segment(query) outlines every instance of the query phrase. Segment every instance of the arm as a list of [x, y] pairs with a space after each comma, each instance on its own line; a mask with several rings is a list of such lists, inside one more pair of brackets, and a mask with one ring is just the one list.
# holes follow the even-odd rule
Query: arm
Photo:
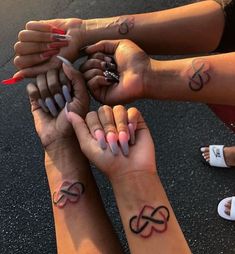
[[158, 61], [151, 59], [149, 67], [149, 71], [147, 71], [145, 76], [146, 84], [145, 96], [148, 98], [169, 100], [194, 101], [208, 103], [228, 105], [235, 105], [234, 99], [235, 89], [234, 83], [235, 75], [235, 53], [230, 53], [218, 55], [208, 56], [171, 61]]
[[[45, 151], [45, 165], [51, 194], [56, 234], [57, 248], [59, 254], [92, 253], [110, 253], [110, 250], [115, 253], [122, 253], [119, 243], [103, 207], [101, 199], [90, 169], [89, 164], [82, 152], [74, 134], [72, 127], [66, 119], [66, 114], [64, 109], [65, 99], [72, 110], [84, 116], [87, 112], [89, 107], [89, 98], [82, 78], [78, 72], [69, 65], [64, 67], [65, 72], [54, 70], [49, 71], [45, 74], [39, 75], [36, 80], [36, 84], [29, 84], [27, 88], [29, 94], [36, 130], [40, 138]], [[69, 96], [68, 92], [72, 88], [73, 99]]]
[[[106, 106], [101, 107], [97, 112], [90, 112], [87, 116], [85, 121], [75, 113], [69, 111], [68, 118], [74, 128], [83, 152], [101, 171], [107, 175], [112, 184], [130, 249], [132, 254], [153, 253], [165, 253], [163, 254], [180, 253], [185, 254], [191, 253], [163, 188], [160, 180], [156, 173], [156, 166], [154, 146], [150, 133], [139, 111], [135, 108], [126, 109], [120, 105], [113, 108]], [[96, 141], [94, 133], [97, 128], [104, 133], [107, 141], [107, 147], [102, 146]], [[119, 140], [120, 150], [117, 144]]]
[[[223, 32], [224, 24], [224, 16], [223, 11], [220, 5], [214, 1], [202, 1], [194, 4], [186, 5], [181, 7], [150, 13], [140, 14], [100, 19], [85, 20], [84, 24], [86, 33], [85, 38], [85, 44], [93, 44], [101, 40], [110, 39], [129, 39], [133, 41], [141, 47], [148, 53], [155, 54], [182, 54], [204, 52], [209, 52], [215, 50], [219, 43]], [[122, 29], [124, 34], [122, 34]]]

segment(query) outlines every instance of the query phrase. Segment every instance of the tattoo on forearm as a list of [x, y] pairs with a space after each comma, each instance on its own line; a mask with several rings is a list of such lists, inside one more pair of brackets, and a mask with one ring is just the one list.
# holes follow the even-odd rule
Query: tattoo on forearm
[[139, 215], [134, 216], [130, 219], [129, 223], [130, 231], [134, 233], [141, 236], [143, 238], [147, 238], [151, 237], [154, 232], [159, 233], [163, 233], [167, 230], [168, 226], [168, 222], [170, 217], [170, 214], [168, 208], [164, 206], [160, 206], [156, 208], [153, 207], [148, 205], [145, 205], [140, 212]]
[[53, 204], [59, 208], [63, 208], [67, 203], [67, 202], [76, 203], [80, 200], [81, 195], [84, 193], [85, 189], [84, 184], [78, 181], [71, 181], [65, 180], [60, 186], [53, 194]]
[[192, 62], [190, 69], [189, 67], [187, 74], [188, 72], [189, 83], [188, 83], [191, 90], [196, 91], [200, 91], [203, 87], [203, 86], [209, 82], [211, 77], [209, 71], [209, 64], [206, 60], [202, 59], [194, 59]]
[[118, 31], [119, 34], [124, 35], [128, 34], [134, 27], [135, 23], [135, 18], [132, 16], [121, 16], [116, 20], [110, 23], [106, 26], [106, 28], [113, 27], [111, 26], [117, 27]]

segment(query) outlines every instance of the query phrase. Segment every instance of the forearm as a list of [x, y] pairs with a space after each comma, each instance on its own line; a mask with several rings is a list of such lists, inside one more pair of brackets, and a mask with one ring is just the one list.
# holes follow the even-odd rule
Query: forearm
[[[139, 173], [139, 175], [133, 176], [126, 176], [122, 178], [113, 180], [112, 182], [115, 195], [122, 220], [129, 245], [132, 254], [153, 253], [165, 253], [163, 254], [179, 253], [184, 254], [191, 253], [169, 202], [160, 180], [159, 177], [154, 174], [147, 174]], [[156, 222], [150, 220], [152, 219]]]
[[181, 54], [213, 51], [218, 45], [222, 35], [224, 26], [224, 15], [220, 5], [214, 1], [203, 1], [197, 3], [167, 10], [150, 13], [122, 16], [109, 18], [88, 20], [83, 24], [86, 28], [85, 44], [92, 44], [105, 39], [129, 39], [133, 41], [143, 48], [147, 53], [156, 54]]
[[235, 98], [235, 87], [234, 83], [235, 75], [235, 53], [228, 53], [219, 55], [207, 56], [170, 61], [161, 61], [151, 60], [149, 71], [146, 72], [145, 85], [146, 88], [145, 97], [155, 99], [166, 100], [189, 101], [227, 105], [235, 105], [234, 96]]
[[[81, 193], [79, 200], [75, 203], [71, 203], [68, 201], [64, 207], [60, 208], [52, 202], [56, 233], [57, 247], [59, 254], [70, 253], [110, 253], [110, 249], [115, 250], [115, 253], [121, 253], [120, 246], [102, 205], [101, 199], [87, 161], [81, 152], [78, 143], [74, 142], [69, 148], [66, 145], [60, 149], [55, 150], [45, 154], [45, 158], [46, 170], [48, 178], [52, 200], [52, 201], [56, 201], [53, 193], [57, 191], [59, 186], [66, 180], [73, 182], [80, 182], [84, 187], [84, 193]], [[107, 237], [109, 240], [107, 243]]]

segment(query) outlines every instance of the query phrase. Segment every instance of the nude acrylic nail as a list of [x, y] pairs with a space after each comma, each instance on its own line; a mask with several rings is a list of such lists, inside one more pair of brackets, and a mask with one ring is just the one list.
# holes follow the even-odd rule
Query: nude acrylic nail
[[119, 132], [119, 142], [124, 156], [128, 156], [129, 152], [128, 138], [128, 134], [124, 131], [120, 131], [122, 132]]
[[55, 105], [53, 100], [51, 98], [47, 97], [45, 101], [45, 103], [46, 105], [53, 117], [56, 117], [58, 114], [58, 112]]
[[62, 88], [62, 90], [64, 97], [67, 103], [68, 101], [68, 103], [72, 102], [72, 99], [68, 88], [65, 84]]
[[118, 155], [119, 151], [119, 148], [118, 147], [116, 134], [112, 132], [110, 132], [106, 135], [106, 139], [113, 154], [114, 155]]
[[104, 132], [101, 130], [99, 129], [94, 132], [95, 137], [98, 142], [99, 145], [101, 149], [105, 150], [107, 147], [107, 145], [105, 139]]

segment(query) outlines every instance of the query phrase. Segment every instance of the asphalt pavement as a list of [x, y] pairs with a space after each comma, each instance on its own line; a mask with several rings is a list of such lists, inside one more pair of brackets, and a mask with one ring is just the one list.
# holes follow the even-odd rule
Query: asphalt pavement
[[[235, 172], [231, 170], [212, 169], [202, 163], [198, 148], [205, 144], [220, 144], [231, 145], [235, 144], [235, 137], [210, 111], [204, 104], [150, 101], [143, 100], [133, 104], [140, 109], [149, 125], [156, 145], [158, 168], [161, 178], [182, 229], [193, 253], [198, 254], [230, 254], [235, 253], [235, 223], [222, 220], [217, 214], [217, 203], [225, 197], [232, 196], [235, 191]], [[35, 133], [25, 90], [27, 81], [23, 81], [20, 85], [9, 87], [0, 86], [0, 213], [0, 254], [56, 254], [56, 248], [54, 227], [48, 185], [44, 170], [43, 159], [43, 152], [39, 141]], [[125, 1], [103, 0], [65, 0], [61, 1], [57, 0], [9, 0], [0, 2], [0, 22], [1, 26], [0, 39], [0, 80], [10, 77], [15, 71], [12, 61], [14, 55], [13, 46], [19, 30], [23, 29], [26, 22], [32, 20], [71, 17], [89, 18], [102, 17], [132, 13], [148, 12], [177, 6], [188, 3], [193, 1], [167, 0], [133, 0]], [[125, 253], [129, 253], [110, 185], [104, 177], [94, 169], [96, 177], [107, 211], [120, 238]], [[99, 106], [94, 101], [93, 107]]]

